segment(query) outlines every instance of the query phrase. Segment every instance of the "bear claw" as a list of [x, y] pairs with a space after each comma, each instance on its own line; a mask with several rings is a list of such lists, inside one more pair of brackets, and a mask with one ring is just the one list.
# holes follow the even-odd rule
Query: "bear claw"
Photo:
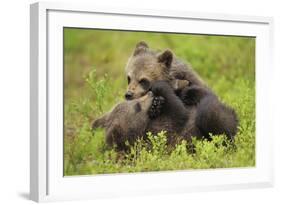
[[162, 111], [163, 105], [165, 101], [165, 99], [161, 96], [157, 96], [153, 98], [152, 104], [150, 109], [149, 110], [148, 114], [151, 119], [153, 119], [160, 115]]

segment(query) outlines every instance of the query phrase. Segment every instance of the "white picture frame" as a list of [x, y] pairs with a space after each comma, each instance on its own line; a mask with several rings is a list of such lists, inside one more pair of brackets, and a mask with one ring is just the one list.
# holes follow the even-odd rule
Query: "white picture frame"
[[[36, 202], [47, 201], [122, 196], [197, 191], [216, 190], [273, 186], [273, 126], [269, 119], [272, 119], [272, 109], [264, 110], [265, 106], [270, 109], [273, 98], [272, 91], [272, 81], [273, 19], [269, 17], [245, 16], [205, 13], [148, 10], [113, 8], [97, 8], [93, 5], [85, 5], [66, 3], [47, 3], [32, 3], [30, 13], [30, 114], [31, 123], [30, 132], [30, 198]], [[63, 89], [62, 78], [63, 64], [62, 27], [97, 28], [127, 30], [158, 31], [168, 31], [182, 33], [253, 36], [256, 36], [256, 166], [252, 168], [245, 168], [206, 170], [196, 170], [165, 172], [155, 172], [128, 174], [120, 174], [68, 177], [63, 177], [63, 156], [62, 152], [63, 142], [63, 113]]]

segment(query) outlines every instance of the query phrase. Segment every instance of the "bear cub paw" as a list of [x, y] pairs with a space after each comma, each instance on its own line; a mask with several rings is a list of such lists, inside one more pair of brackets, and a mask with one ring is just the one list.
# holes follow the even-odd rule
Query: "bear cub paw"
[[154, 119], [155, 118], [161, 114], [162, 110], [165, 100], [162, 96], [157, 96], [153, 98], [152, 104], [148, 112], [148, 114], [150, 118], [150, 119]]

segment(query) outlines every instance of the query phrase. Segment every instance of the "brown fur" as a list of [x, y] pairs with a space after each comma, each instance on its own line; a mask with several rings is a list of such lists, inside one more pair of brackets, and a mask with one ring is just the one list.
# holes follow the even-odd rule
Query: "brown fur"
[[[199, 77], [193, 70], [190, 65], [183, 62], [176, 58], [176, 57], [170, 50], [166, 50], [162, 52], [156, 52], [150, 49], [145, 42], [142, 41], [137, 44], [135, 49], [132, 55], [128, 61], [125, 71], [128, 79], [128, 87], [126, 95], [125, 95], [127, 100], [138, 98], [146, 94], [151, 86], [155, 81], [164, 80], [170, 83], [170, 84], [175, 90], [179, 90], [183, 88], [186, 84], [190, 84], [202, 86], [204, 85], [202, 81]], [[149, 81], [150, 86], [144, 88], [141, 84], [142, 79]], [[178, 86], [174, 87], [175, 84], [183, 86], [183, 87]], [[178, 83], [178, 81], [183, 81], [183, 83]]]
[[[140, 98], [129, 101], [125, 101], [117, 105], [113, 110], [97, 120], [92, 124], [92, 128], [101, 127], [106, 128], [106, 141], [109, 146], [116, 146], [117, 150], [121, 150], [126, 151], [127, 148], [126, 141], [131, 145], [139, 138], [145, 137], [147, 132], [149, 131], [156, 134], [163, 130], [167, 132], [168, 140], [168, 144], [173, 146], [176, 143], [182, 139], [184, 139], [191, 143], [191, 137], [194, 136], [200, 138], [204, 137], [211, 140], [209, 134], [226, 134], [231, 141], [236, 134], [238, 121], [235, 112], [230, 108], [224, 105], [211, 93], [204, 89], [204, 94], [200, 94], [198, 105], [185, 106], [181, 99], [176, 95], [172, 87], [165, 81], [157, 81], [152, 85], [151, 92]], [[156, 118], [151, 119], [148, 114], [153, 103], [153, 99], [161, 95], [164, 98], [165, 102]], [[199, 89], [198, 92], [203, 92]]]
[[[156, 81], [162, 80], [168, 82], [176, 92], [176, 93], [191, 113], [199, 113], [197, 118], [189, 121], [189, 130], [193, 130], [193, 127], [199, 127], [205, 136], [209, 135], [209, 132], [216, 134], [226, 133], [231, 138], [233, 138], [236, 132], [238, 122], [235, 111], [231, 108], [221, 103], [211, 89], [206, 86], [190, 65], [185, 63], [177, 58], [171, 51], [167, 50], [163, 52], [158, 52], [151, 50], [147, 44], [142, 41], [136, 45], [135, 50], [126, 67], [126, 73], [130, 80], [127, 93], [129, 92], [130, 96], [126, 95], [126, 99], [135, 99], [145, 94]], [[145, 90], [141, 84], [142, 77], [148, 79], [150, 83], [150, 88]], [[164, 127], [170, 128], [164, 125], [163, 124]], [[172, 129], [176, 127], [171, 127]]]
[[153, 99], [153, 95], [150, 91], [148, 94], [142, 97], [135, 100], [129, 101], [124, 101], [116, 105], [112, 110], [101, 117], [95, 120], [92, 124], [92, 129], [99, 127], [105, 128], [106, 134], [106, 143], [111, 147], [117, 146], [116, 147], [117, 150], [126, 150], [127, 146], [125, 145], [127, 140], [131, 145], [139, 138], [143, 136], [146, 132], [146, 128], [150, 122], [148, 111], [151, 105]]

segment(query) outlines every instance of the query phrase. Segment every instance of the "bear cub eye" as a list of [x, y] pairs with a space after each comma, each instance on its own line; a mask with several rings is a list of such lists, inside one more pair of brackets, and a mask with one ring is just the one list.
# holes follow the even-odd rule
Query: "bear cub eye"
[[136, 103], [134, 106], [134, 109], [136, 113], [140, 112], [142, 109], [140, 103]]
[[150, 84], [149, 80], [148, 80], [144, 78], [145, 79], [141, 79], [139, 82], [141, 86], [142, 86], [144, 90], [149, 90], [150, 86]]

